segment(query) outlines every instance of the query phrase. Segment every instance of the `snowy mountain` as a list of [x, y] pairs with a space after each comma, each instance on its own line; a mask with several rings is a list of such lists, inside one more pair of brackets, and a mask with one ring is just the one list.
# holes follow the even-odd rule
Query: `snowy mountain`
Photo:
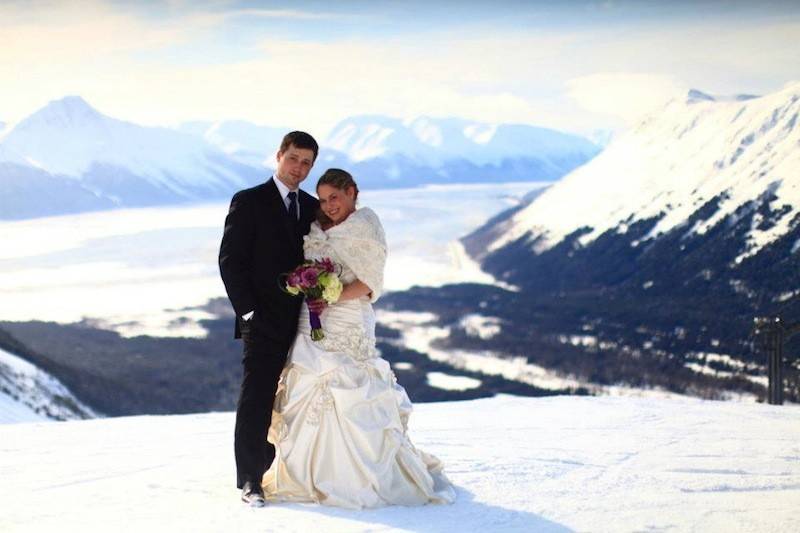
[[[326, 138], [320, 140], [320, 156], [311, 176], [312, 181], [329, 167], [346, 168], [354, 174], [363, 189], [409, 187], [427, 184], [514, 181], [553, 181], [590, 159], [600, 151], [599, 146], [583, 138], [551, 130], [522, 125], [496, 125], [477, 123], [455, 118], [445, 119], [419, 118], [407, 121], [379, 115], [351, 117], [339, 123]], [[201, 137], [240, 162], [274, 168], [273, 153], [287, 129], [261, 126], [241, 121], [195, 122], [183, 124], [180, 130]]]
[[328, 137], [325, 144], [330, 148], [347, 154], [352, 161], [357, 162], [376, 157], [402, 155], [425, 164], [438, 165], [454, 159], [467, 159], [478, 165], [499, 165], [505, 160], [521, 158], [536, 159], [553, 162], [577, 156], [589, 158], [597, 153], [597, 147], [583, 138], [547, 129], [521, 125], [497, 125], [470, 122], [462, 119], [438, 119], [423, 117], [408, 121], [379, 116], [359, 116], [344, 121], [337, 125]]
[[[4, 171], [0, 178], [4, 194], [0, 209], [0, 218], [17, 218], [30, 212], [38, 215], [71, 212], [88, 208], [101, 209], [111, 204], [118, 206], [140, 206], [226, 198], [234, 191], [263, 178], [263, 171], [241, 164], [213, 146], [191, 135], [164, 128], [145, 127], [104, 116], [79, 97], [71, 96], [50, 103], [14, 126], [0, 142], [0, 163]], [[48, 186], [47, 181], [55, 183], [56, 190], [66, 190], [71, 201], [62, 204]]]
[[81, 402], [56, 378], [25, 360], [0, 348], [0, 424], [52, 420], [72, 420], [98, 417], [97, 413]]
[[[436, 313], [436, 324], [451, 334], [439, 342], [438, 350], [483, 350], [518, 357], [563, 376], [609, 385], [624, 384], [639, 388], [660, 387], [673, 392], [711, 398], [727, 398], [742, 394], [763, 399], [766, 384], [764, 352], [753, 330], [753, 317], [779, 313], [787, 324], [800, 319], [800, 104], [800, 84], [760, 97], [717, 97], [694, 91], [642, 120], [636, 127], [614, 139], [602, 153], [524, 204], [498, 215], [464, 240], [465, 247], [489, 274], [517, 288], [512, 291], [476, 286], [454, 286], [388, 297], [395, 310]], [[789, 341], [785, 369], [787, 398], [800, 401], [800, 338]], [[501, 327], [502, 333], [487, 339], [477, 338], [459, 324], [463, 316], [475, 314]]]
[[[584, 248], [610, 230], [621, 235], [638, 222], [652, 221], [652, 227], [632, 245], [642, 247], [681, 226], [685, 237], [704, 234], [722, 220], [730, 220], [737, 211], [740, 217], [760, 208], [768, 211], [757, 216], [752, 226], [743, 236], [746, 242], [731, 268], [788, 233], [798, 222], [796, 216], [800, 210], [800, 128], [797, 123], [800, 106], [800, 84], [795, 84], [777, 93], [762, 97], [719, 101], [698, 91], [691, 91], [686, 101], [674, 101], [615, 141], [592, 162], [570, 174], [497, 230], [498, 237], [489, 244], [488, 251], [493, 252], [523, 237], [537, 255], [549, 250], [578, 230], [581, 234], [576, 242]], [[687, 227], [686, 222], [709, 202], [715, 203], [696, 223]]]
[[600, 148], [584, 138], [552, 130], [524, 125], [476, 123], [457, 118], [441, 119], [422, 117], [407, 121], [381, 116], [358, 116], [343, 121], [335, 127], [324, 143], [328, 160], [333, 163], [343, 160], [358, 176], [398, 186], [409, 184], [509, 181], [553, 181], [589, 160], [599, 152]]
[[410, 420], [409, 436], [416, 447], [440, 458], [458, 493], [455, 504], [442, 506], [390, 507], [361, 511], [309, 504], [271, 503], [259, 510], [241, 504], [235, 483], [232, 441], [233, 413], [130, 417], [56, 423], [11, 424], [3, 427], [0, 497], [6, 504], [0, 516], [0, 531], [40, 531], [323, 531], [327, 532], [390, 531], [449, 532], [455, 530], [497, 532], [744, 531], [797, 531], [797, 503], [800, 498], [800, 460], [796, 443], [800, 437], [797, 407], [735, 404], [694, 400], [558, 397], [532, 399], [505, 397], [469, 401], [416, 405]]
[[611, 142], [615, 135], [614, 131], [609, 129], [595, 129], [589, 134], [587, 138], [592, 142], [598, 146], [604, 148]]
[[236, 160], [249, 166], [257, 168], [265, 166], [274, 169], [275, 164], [274, 155], [283, 137], [291, 129], [280, 127], [263, 126], [244, 121], [219, 121], [215, 122], [201, 121], [182, 123], [179, 130], [202, 138]]
[[7, 162], [0, 162], [0, 219], [20, 219], [51, 215], [108, 209], [115, 207], [120, 203], [115, 199], [92, 190], [73, 178], [65, 175], [53, 174], [26, 164], [18, 164]]
[[[287, 129], [253, 124], [245, 121], [187, 122], [177, 130], [141, 126], [103, 115], [78, 96], [70, 96], [52, 102], [0, 135], [0, 220], [103, 209], [115, 206], [163, 205], [228, 198], [235, 190], [261, 182], [275, 165], [274, 153]], [[519, 125], [487, 125], [456, 119], [420, 119], [404, 122], [386, 117], [371, 116], [350, 118], [337, 126], [329, 138], [322, 141], [319, 161], [311, 176], [312, 183], [327, 167], [343, 167], [354, 173], [363, 189], [409, 187], [427, 184], [532, 181], [553, 181], [592, 158], [600, 148], [583, 138], [551, 130]]]

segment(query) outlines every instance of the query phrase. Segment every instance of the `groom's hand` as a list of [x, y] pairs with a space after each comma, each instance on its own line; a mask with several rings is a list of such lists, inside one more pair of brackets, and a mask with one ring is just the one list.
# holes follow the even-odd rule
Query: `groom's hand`
[[326, 301], [320, 298], [321, 299], [307, 299], [306, 302], [308, 307], [310, 311], [315, 313], [319, 315], [326, 309], [328, 305]]

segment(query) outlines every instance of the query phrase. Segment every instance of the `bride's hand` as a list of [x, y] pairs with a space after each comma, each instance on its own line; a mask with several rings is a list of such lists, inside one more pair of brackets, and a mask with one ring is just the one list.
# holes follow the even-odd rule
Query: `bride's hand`
[[339, 301], [357, 299], [363, 296], [371, 296], [372, 291], [369, 286], [357, 279], [350, 283], [344, 286], [343, 291], [339, 298]]
[[321, 299], [310, 299], [306, 300], [307, 305], [310, 311], [315, 313], [319, 315], [327, 308], [328, 304], [324, 299], [320, 298]]

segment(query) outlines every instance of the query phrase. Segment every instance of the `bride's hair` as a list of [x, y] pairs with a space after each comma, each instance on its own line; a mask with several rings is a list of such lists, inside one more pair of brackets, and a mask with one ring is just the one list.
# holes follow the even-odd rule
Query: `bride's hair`
[[[345, 191], [351, 187], [354, 189], [355, 194], [354, 199], [357, 201], [359, 190], [357, 185], [351, 174], [344, 170], [336, 168], [328, 168], [319, 179], [316, 186], [317, 191], [321, 185], [328, 185], [340, 190]], [[332, 222], [322, 210], [318, 208], [317, 217], [318, 221], [323, 228], [330, 226]]]

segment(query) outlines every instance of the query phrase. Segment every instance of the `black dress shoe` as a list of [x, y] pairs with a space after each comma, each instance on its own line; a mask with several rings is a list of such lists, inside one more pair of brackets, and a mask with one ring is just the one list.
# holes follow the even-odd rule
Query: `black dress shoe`
[[251, 482], [245, 482], [242, 492], [241, 499], [252, 507], [263, 507], [265, 504], [265, 499], [263, 491], [259, 483]]

